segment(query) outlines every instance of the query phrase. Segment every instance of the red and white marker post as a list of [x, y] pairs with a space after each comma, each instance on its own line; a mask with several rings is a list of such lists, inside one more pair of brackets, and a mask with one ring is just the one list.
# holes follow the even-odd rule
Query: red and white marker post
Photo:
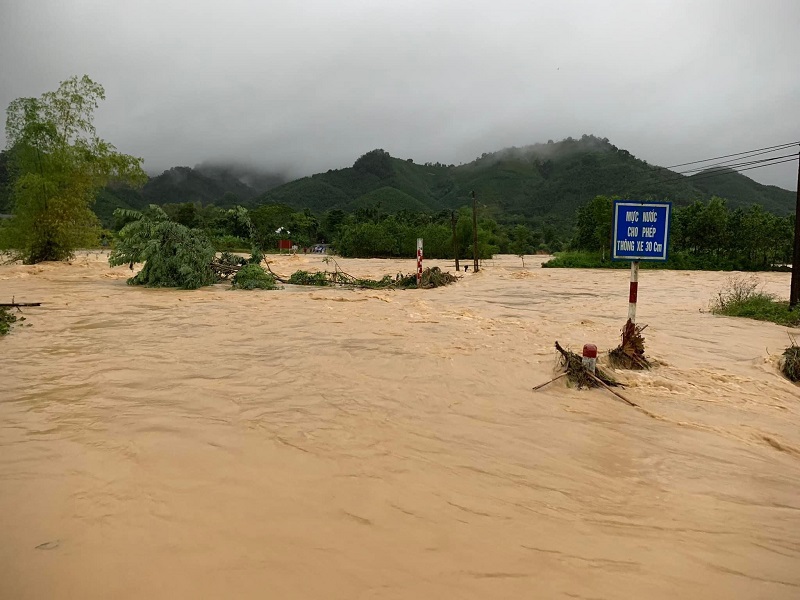
[[596, 371], [597, 353], [598, 353], [596, 344], [585, 344], [582, 353], [582, 365], [594, 375]]
[[417, 287], [419, 287], [421, 282], [422, 271], [423, 251], [423, 239], [418, 237], [417, 242], [417, 274], [416, 278], [417, 282]]
[[635, 325], [636, 319], [636, 308], [638, 296], [638, 283], [639, 261], [631, 261], [631, 273], [630, 282], [629, 299], [628, 320]]

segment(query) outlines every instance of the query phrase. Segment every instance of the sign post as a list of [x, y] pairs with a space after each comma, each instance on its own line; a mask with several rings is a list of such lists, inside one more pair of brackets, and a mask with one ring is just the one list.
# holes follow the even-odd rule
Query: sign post
[[649, 202], [617, 200], [614, 205], [612, 260], [631, 260], [631, 276], [630, 281], [628, 319], [632, 325], [636, 320], [636, 308], [638, 296], [638, 274], [640, 261], [666, 261], [668, 257], [669, 225], [672, 206], [670, 202]]
[[638, 283], [639, 261], [631, 261], [631, 271], [629, 293], [629, 297], [628, 320], [635, 324], [636, 321], [636, 307], [638, 296]]
[[423, 239], [418, 237], [417, 242], [417, 276], [416, 274], [417, 287], [421, 286], [420, 285], [422, 273], [423, 249]]

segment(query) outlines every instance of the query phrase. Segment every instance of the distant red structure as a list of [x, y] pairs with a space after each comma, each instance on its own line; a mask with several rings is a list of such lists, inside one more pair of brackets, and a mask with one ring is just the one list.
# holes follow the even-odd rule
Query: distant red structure
[[292, 241], [290, 240], [279, 240], [278, 243], [278, 249], [281, 250], [291, 250], [293, 245]]

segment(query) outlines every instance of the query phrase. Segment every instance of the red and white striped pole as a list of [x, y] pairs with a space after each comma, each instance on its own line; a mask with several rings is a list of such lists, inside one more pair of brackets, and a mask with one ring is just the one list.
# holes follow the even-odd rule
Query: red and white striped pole
[[417, 287], [419, 287], [421, 282], [422, 271], [423, 251], [423, 239], [418, 237], [417, 242], [417, 274], [416, 278], [417, 282]]
[[630, 288], [629, 295], [629, 302], [628, 319], [630, 322], [635, 324], [636, 320], [636, 309], [638, 294], [638, 283], [639, 261], [632, 261], [631, 266]]

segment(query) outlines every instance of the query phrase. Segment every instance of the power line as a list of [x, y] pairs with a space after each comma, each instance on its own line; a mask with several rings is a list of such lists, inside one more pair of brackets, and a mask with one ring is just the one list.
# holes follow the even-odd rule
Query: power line
[[800, 144], [800, 141], [796, 141], [789, 143], [783, 144], [756, 149], [743, 152], [735, 153], [701, 160], [678, 164], [666, 167], [668, 169], [711, 161], [735, 156], [739, 156], [767, 150], [777, 150], [786, 148]]
[[[800, 155], [791, 155], [795, 157], [784, 160], [753, 166], [740, 169], [732, 169], [723, 171], [719, 171], [708, 174], [697, 174], [697, 176], [687, 176], [692, 178], [688, 180], [693, 183], [705, 179], [722, 175], [741, 172], [770, 166], [795, 161], [800, 157]], [[683, 176], [678, 178], [667, 180], [665, 183], [685, 178]]]
[[690, 173], [694, 171], [702, 172], [705, 171], [723, 171], [731, 169], [737, 170], [740, 167], [762, 163], [789, 157], [797, 156], [796, 153], [789, 154], [751, 161], [740, 162], [728, 165], [722, 163], [714, 165], [693, 168], [685, 171], [678, 172], [678, 174], [683, 174]]
[[[737, 163], [739, 161], [746, 160], [760, 155], [773, 153], [779, 151], [778, 149], [769, 150], [760, 152], [756, 152], [748, 156], [725, 160], [715, 164], [706, 166], [695, 167], [678, 172], [679, 173], [684, 173], [717, 167], [725, 167], [729, 163]], [[771, 157], [774, 158], [782, 158], [780, 157]], [[734, 164], [729, 166], [735, 166]]]

